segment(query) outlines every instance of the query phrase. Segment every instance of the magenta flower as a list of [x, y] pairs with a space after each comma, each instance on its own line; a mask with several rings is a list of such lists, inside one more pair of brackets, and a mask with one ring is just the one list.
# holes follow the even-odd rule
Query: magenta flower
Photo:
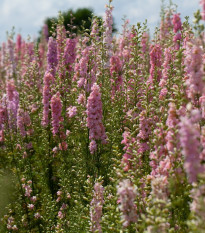
[[[92, 87], [90, 96], [88, 97], [87, 108], [87, 125], [89, 129], [89, 139], [92, 141], [101, 141], [103, 145], [107, 143], [107, 138], [104, 127], [102, 121], [103, 116], [102, 115], [102, 106], [101, 95], [99, 86], [95, 83]], [[91, 153], [94, 153], [95, 151], [96, 150], [91, 150]], [[95, 149], [93, 148], [96, 148], [91, 146], [90, 148]]]
[[67, 113], [69, 118], [71, 118], [75, 116], [76, 116], [77, 112], [77, 110], [76, 106], [71, 106], [67, 108]]
[[150, 49], [150, 74], [148, 82], [152, 84], [154, 81], [155, 79], [155, 82], [159, 82], [160, 81], [162, 76], [161, 67], [162, 63], [161, 62], [162, 53], [161, 46], [158, 44], [154, 44], [156, 45], [152, 45]]
[[129, 226], [131, 222], [137, 222], [137, 207], [135, 203], [134, 202], [137, 194], [137, 190], [132, 184], [130, 180], [126, 179], [119, 183], [119, 186], [117, 186], [117, 193], [119, 197], [119, 201], [120, 205], [119, 207], [122, 213], [122, 219], [124, 223], [123, 224], [124, 227], [128, 227]]
[[61, 117], [62, 105], [60, 97], [60, 93], [59, 92], [51, 98], [51, 107], [52, 123], [52, 129], [53, 135], [56, 135], [59, 131]]
[[172, 21], [174, 28], [173, 29], [174, 33], [177, 33], [178, 31], [182, 30], [182, 22], [181, 24], [180, 14], [174, 14], [173, 17]]
[[72, 39], [68, 38], [66, 41], [66, 45], [64, 51], [63, 60], [64, 58], [65, 65], [73, 64], [75, 60], [76, 56], [75, 49], [77, 41], [76, 39]]
[[200, 0], [200, 4], [202, 7], [201, 16], [203, 21], [204, 19], [205, 21], [205, 0]]
[[204, 85], [203, 78], [203, 52], [199, 45], [194, 44], [190, 43], [186, 45], [187, 46], [185, 54], [185, 62], [186, 68], [185, 68], [189, 78], [186, 80], [188, 96], [190, 98], [194, 101], [196, 96], [197, 95], [201, 96], [203, 92]]
[[199, 140], [200, 136], [199, 127], [198, 129], [197, 125], [200, 119], [200, 112], [197, 110], [192, 110], [191, 115], [191, 119], [186, 116], [185, 117], [181, 117], [181, 122], [179, 123], [180, 129], [179, 134], [180, 132], [180, 141], [182, 149], [182, 152], [185, 158], [184, 165], [184, 167], [187, 173], [190, 182], [196, 182], [197, 178], [197, 175], [203, 171], [203, 167], [200, 163], [200, 144]]
[[94, 193], [93, 198], [90, 204], [90, 210], [91, 224], [90, 231], [92, 232], [96, 232], [102, 233], [101, 225], [100, 225], [102, 214], [102, 210], [104, 202], [104, 199], [103, 194], [104, 190], [103, 186], [99, 183], [96, 183], [94, 186]]
[[50, 72], [54, 77], [55, 75], [58, 62], [57, 55], [57, 44], [55, 40], [55, 39], [52, 38], [54, 37], [49, 37], [48, 45], [47, 60], [47, 72]]

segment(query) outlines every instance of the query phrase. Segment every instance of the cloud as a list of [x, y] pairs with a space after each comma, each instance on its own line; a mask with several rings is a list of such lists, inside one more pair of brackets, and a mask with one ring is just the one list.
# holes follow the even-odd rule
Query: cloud
[[[100, 1], [92, 0], [36, 0], [0, 0], [0, 13], [1, 17], [0, 32], [0, 41], [5, 40], [5, 30], [11, 30], [12, 26], [15, 26], [17, 32], [21, 31], [25, 35], [29, 34], [33, 35], [37, 35], [43, 22], [46, 17], [56, 16], [59, 10], [64, 11], [71, 8], [75, 10], [78, 8], [88, 7], [92, 8], [97, 15], [103, 15], [105, 10], [105, 5], [109, 0], [102, 0]], [[138, 22], [143, 22], [148, 18], [148, 25], [152, 27], [156, 26], [159, 21], [159, 17], [161, 1], [159, 0], [114, 0], [112, 4], [114, 7], [113, 13], [116, 25], [120, 30], [123, 16], [126, 15], [132, 25]], [[172, 0], [179, 5], [178, 11], [182, 12], [182, 18], [186, 15], [192, 16], [194, 11], [199, 7], [198, 1], [184, 0]], [[169, 0], [166, 0], [166, 4], [168, 4]]]

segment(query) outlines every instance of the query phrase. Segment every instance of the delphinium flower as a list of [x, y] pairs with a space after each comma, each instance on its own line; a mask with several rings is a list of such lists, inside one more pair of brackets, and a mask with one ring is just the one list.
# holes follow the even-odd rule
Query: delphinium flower
[[6, 112], [7, 113], [5, 105], [4, 107], [3, 105], [0, 101], [0, 142], [3, 142], [4, 140], [4, 124], [6, 120], [7, 116]]
[[7, 229], [10, 230], [15, 231], [13, 232], [18, 231], [18, 228], [16, 224], [14, 224], [15, 222], [13, 221], [15, 221], [14, 217], [10, 216], [7, 221]]
[[149, 150], [149, 144], [148, 146], [149, 137], [151, 133], [151, 120], [148, 116], [147, 118], [146, 111], [144, 110], [140, 112], [139, 119], [139, 132], [137, 136], [138, 140], [138, 144], [139, 148], [138, 151], [139, 153], [143, 153], [148, 150]]
[[52, 123], [52, 132], [54, 136], [59, 132], [60, 124], [61, 117], [62, 105], [60, 97], [60, 93], [58, 92], [57, 94], [52, 96], [51, 101], [51, 107]]
[[205, 126], [202, 126], [201, 129], [200, 143], [202, 147], [202, 150], [200, 154], [200, 159], [201, 161], [205, 161]]
[[142, 52], [143, 58], [145, 54], [148, 50], [149, 40], [149, 34], [146, 32], [144, 32], [141, 39]]
[[90, 49], [91, 48], [87, 47], [82, 51], [82, 56], [79, 61], [79, 66], [74, 67], [79, 74], [79, 79], [77, 83], [78, 83], [78, 87], [82, 87], [86, 90], [84, 91], [90, 91], [90, 86], [88, 84], [88, 73], [87, 75], [88, 69], [89, 53]]
[[188, 77], [187, 81], [186, 79], [187, 88], [187, 92], [189, 99], [190, 97], [194, 104], [196, 100], [195, 98], [198, 96], [198, 98], [202, 95], [204, 87], [203, 76], [202, 63], [203, 65], [203, 52], [199, 45], [191, 43], [188, 43], [187, 46], [185, 54], [185, 63], [186, 67], [185, 69], [187, 73]]
[[205, 119], [205, 95], [203, 95], [199, 98], [199, 102], [202, 115], [202, 118]]
[[22, 38], [20, 34], [18, 34], [17, 37], [16, 42], [16, 46], [15, 47], [17, 55], [20, 53], [22, 44]]
[[[88, 98], [87, 107], [87, 112], [86, 110], [87, 116], [87, 126], [89, 129], [89, 139], [91, 140], [91, 144], [95, 143], [92, 141], [101, 141], [102, 145], [103, 144], [107, 143], [106, 138], [107, 140], [106, 132], [105, 134], [105, 129], [102, 122], [102, 117], [103, 119], [102, 112], [102, 106], [101, 95], [99, 86], [95, 83], [96, 84], [93, 84], [90, 95]], [[96, 151], [96, 147], [90, 146], [90, 152], [93, 153]]]
[[103, 196], [104, 189], [101, 183], [97, 182], [94, 186], [93, 198], [90, 204], [90, 212], [91, 222], [90, 231], [93, 232], [97, 232], [102, 233], [102, 230], [100, 222], [101, 222], [102, 214], [102, 210], [104, 202], [104, 194]]
[[173, 153], [176, 145], [175, 144], [175, 140], [176, 136], [178, 139], [178, 135], [176, 135], [175, 130], [177, 129], [179, 121], [177, 111], [176, 106], [173, 102], [169, 103], [168, 117], [167, 118], [166, 124], [168, 128], [167, 134], [166, 137], [166, 146], [169, 152], [169, 153]]
[[17, 118], [17, 114], [19, 103], [19, 94], [16, 89], [14, 82], [14, 80], [9, 80], [7, 83], [6, 89], [7, 93], [7, 97], [6, 104], [8, 115], [9, 127], [12, 129], [16, 129]]
[[78, 104], [80, 104], [84, 106], [86, 102], [85, 94], [81, 93], [81, 95], [80, 93], [77, 100]]
[[117, 193], [119, 197], [118, 201], [119, 203], [119, 208], [122, 213], [123, 226], [126, 227], [128, 227], [131, 223], [136, 222], [137, 222], [138, 217], [137, 214], [137, 207], [134, 201], [135, 201], [136, 196], [137, 194], [137, 190], [135, 186], [133, 185], [129, 179], [124, 179], [126, 180], [121, 181], [117, 187]]
[[[199, 232], [203, 232], [205, 228], [205, 221], [204, 223], [205, 215], [205, 185], [204, 183], [202, 184], [197, 184], [199, 185], [194, 184], [193, 187], [193, 189], [191, 191], [192, 202], [190, 206], [191, 212], [193, 214], [193, 218], [189, 223], [191, 227], [195, 228]], [[195, 230], [194, 232], [196, 232]]]
[[107, 63], [106, 64], [107, 67], [109, 65], [109, 61], [112, 51], [111, 53], [112, 49], [112, 30], [113, 20], [112, 13], [113, 7], [110, 5], [106, 5], [106, 9], [104, 22], [103, 25], [105, 30], [103, 34], [103, 39], [104, 45], [106, 49], [106, 55], [108, 59]]
[[68, 72], [69, 71], [71, 70], [71, 66], [74, 62], [76, 57], [75, 48], [76, 48], [77, 40], [75, 39], [68, 38], [66, 41], [66, 45], [65, 45], [63, 57], [64, 63], [67, 68]]
[[154, 144], [154, 149], [150, 154], [150, 165], [152, 169], [151, 174], [151, 176], [155, 177], [159, 175], [161, 175], [168, 176], [170, 168], [171, 168], [171, 164], [170, 160], [168, 156], [166, 145], [166, 139], [165, 141], [166, 134], [163, 128], [158, 128], [154, 130], [154, 134], [156, 135], [155, 146]]
[[17, 116], [17, 126], [20, 131], [20, 133], [23, 137], [26, 136], [26, 132], [27, 134], [25, 127], [30, 126], [31, 122], [29, 114], [19, 107], [18, 109]]
[[31, 196], [32, 191], [33, 191], [31, 187], [32, 182], [33, 181], [29, 180], [26, 185], [25, 180], [25, 178], [23, 178], [22, 181], [23, 182], [22, 187], [24, 190], [24, 196], [30, 198]]
[[57, 24], [57, 40], [56, 38], [57, 44], [57, 57], [58, 61], [60, 61], [62, 57], [63, 53], [64, 55], [64, 50], [66, 38], [66, 31], [64, 25], [59, 24], [58, 26]]
[[48, 45], [47, 58], [47, 72], [52, 74], [55, 77], [57, 65], [58, 64], [57, 51], [57, 45], [56, 41], [53, 37], [49, 37]]
[[77, 113], [77, 109], [76, 106], [71, 106], [67, 108], [67, 113], [69, 118], [70, 118], [74, 117]]
[[148, 81], [148, 83], [153, 84], [154, 81], [158, 83], [159, 82], [160, 82], [162, 76], [161, 67], [162, 64], [161, 61], [162, 52], [161, 47], [159, 44], [154, 44], [156, 45], [152, 45], [150, 49], [150, 75]]
[[165, 87], [162, 89], [161, 90], [159, 96], [159, 100], [163, 100], [166, 96], [168, 92], [167, 88]]
[[8, 39], [8, 45], [7, 43], [8, 48], [7, 46], [9, 57], [9, 64], [10, 64], [7, 71], [9, 72], [7, 74], [9, 78], [13, 76], [14, 74], [15, 72], [16, 74], [16, 63], [14, 53], [14, 49], [15, 45], [13, 41], [10, 39]]
[[165, 14], [164, 18], [161, 22], [160, 27], [160, 38], [161, 40], [166, 39], [167, 39], [170, 33], [170, 31], [173, 26], [172, 24], [171, 13], [172, 12], [168, 11]]
[[47, 71], [44, 76], [44, 80], [43, 93], [43, 101], [42, 99], [43, 107], [43, 115], [42, 124], [43, 126], [47, 126], [49, 123], [49, 110], [51, 95], [51, 84], [53, 83], [54, 79], [53, 75], [51, 74], [53, 73], [49, 73]]
[[200, 136], [199, 127], [199, 121], [201, 117], [199, 110], [195, 109], [191, 111], [191, 115], [189, 119], [187, 116], [183, 117], [180, 118], [180, 124], [179, 122], [180, 131], [179, 129], [180, 137], [180, 141], [182, 149], [182, 153], [184, 156], [184, 167], [186, 172], [188, 176], [188, 178], [191, 183], [197, 181], [197, 175], [203, 171], [203, 168], [200, 162], [201, 162], [200, 157], [200, 144], [199, 140]]
[[170, 228], [169, 217], [170, 219], [169, 213], [169, 209], [168, 211], [167, 204], [169, 203], [168, 194], [168, 181], [166, 176], [161, 175], [156, 177], [152, 179], [151, 184], [151, 192], [149, 198], [150, 199], [149, 203], [149, 207], [147, 208], [148, 212], [148, 216], [146, 217], [145, 221], [148, 221], [148, 225], [149, 225], [146, 230], [145, 233], [153, 233], [164, 232], [168, 232]]
[[30, 42], [26, 44], [26, 53], [28, 57], [26, 58], [28, 58], [28, 62], [32, 62], [35, 58], [35, 57], [34, 42]]
[[182, 30], [182, 22], [181, 24], [180, 14], [174, 14], [173, 17], [172, 21], [173, 25], [173, 30], [176, 34], [179, 30]]
[[203, 21], [204, 19], [205, 21], [205, 0], [200, 0], [200, 4], [202, 7], [201, 16]]
[[99, 41], [99, 28], [97, 18], [94, 18], [92, 22], [91, 34], [90, 34], [92, 38], [92, 42], [93, 44], [95, 40], [95, 42], [98, 41]]
[[164, 61], [162, 66], [163, 68], [162, 73], [162, 77], [159, 84], [160, 87], [164, 87], [167, 83], [169, 76], [170, 65], [172, 60], [172, 58], [173, 58], [171, 53], [172, 49], [169, 47], [170, 48], [165, 48], [164, 53]]
[[49, 40], [49, 36], [48, 25], [46, 24], [44, 24], [42, 32], [43, 34], [44, 39], [47, 41]]
[[126, 131], [123, 134], [123, 141], [122, 139], [121, 144], [124, 144], [123, 151], [124, 149], [125, 153], [123, 155], [121, 162], [124, 171], [127, 171], [132, 168], [132, 164], [130, 160], [131, 159], [133, 158], [133, 146], [135, 145], [133, 145], [136, 141], [136, 139], [131, 137], [130, 132]]
[[122, 61], [123, 59], [123, 53], [124, 49], [127, 45], [128, 42], [129, 32], [128, 26], [129, 22], [128, 20], [125, 20], [124, 24], [122, 25], [123, 29], [122, 30], [122, 35], [117, 39], [118, 49], [119, 47], [118, 54], [119, 57]]
[[173, 31], [175, 34], [173, 38], [173, 42], [175, 42], [175, 48], [178, 50], [180, 47], [180, 40], [182, 39], [181, 35], [182, 25], [181, 21], [180, 14], [174, 14], [173, 17], [172, 21], [173, 25]]
[[63, 55], [64, 55], [64, 51], [66, 43], [65, 44], [66, 40], [66, 31], [64, 25], [59, 25], [61, 24], [57, 25], [57, 39], [56, 37], [57, 45], [57, 51], [58, 67], [57, 66], [58, 73], [60, 78], [63, 79], [65, 74], [65, 69]]
[[119, 57], [117, 56], [112, 56], [110, 59], [110, 72], [112, 79], [111, 77], [112, 93], [112, 98], [114, 98], [116, 92], [119, 91], [123, 81], [121, 71], [122, 73], [122, 63]]

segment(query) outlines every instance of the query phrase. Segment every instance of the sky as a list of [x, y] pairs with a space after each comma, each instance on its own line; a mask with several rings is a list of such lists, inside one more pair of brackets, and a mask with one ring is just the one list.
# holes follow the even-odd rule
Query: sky
[[[31, 38], [37, 37], [45, 18], [50, 17], [56, 17], [59, 11], [65, 11], [69, 9], [75, 10], [79, 8], [88, 7], [92, 9], [96, 15], [103, 16], [105, 10], [105, 6], [108, 2], [108, 0], [0, 0], [0, 42], [6, 41], [6, 31], [11, 32], [13, 25], [15, 28], [15, 33], [21, 33], [25, 39], [29, 34]], [[147, 18], [149, 28], [151, 28], [151, 32], [153, 32], [155, 27], [159, 24], [160, 16], [159, 18], [161, 4], [161, 0], [115, 0], [111, 3], [114, 7], [113, 14], [115, 22], [119, 32], [120, 31], [124, 16], [129, 20], [131, 25], [136, 24], [139, 22], [144, 22]], [[193, 18], [193, 13], [198, 9], [200, 9], [199, 0], [173, 0], [171, 1], [178, 5], [177, 11], [181, 13], [182, 21], [185, 16], [190, 16], [190, 23]], [[169, 0], [165, 0], [165, 4], [169, 4]]]

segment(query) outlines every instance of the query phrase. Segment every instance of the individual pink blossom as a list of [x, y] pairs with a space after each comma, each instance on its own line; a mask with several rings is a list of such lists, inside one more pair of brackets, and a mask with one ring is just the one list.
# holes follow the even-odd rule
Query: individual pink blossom
[[104, 202], [104, 197], [103, 195], [104, 189], [100, 182], [99, 184], [97, 181], [94, 186], [93, 198], [90, 204], [90, 210], [91, 224], [90, 231], [92, 232], [96, 232], [102, 233], [102, 232], [101, 223], [100, 225], [102, 214], [102, 210]]
[[65, 214], [61, 211], [58, 212], [58, 217], [59, 219], [63, 219], [65, 216]]
[[165, 98], [168, 92], [167, 88], [163, 88], [160, 92], [159, 99], [162, 100]]
[[97, 151], [97, 144], [95, 140], [91, 140], [90, 145], [89, 143], [89, 148], [92, 154], [93, 153], [96, 151]]
[[75, 116], [76, 116], [77, 112], [77, 110], [76, 106], [71, 106], [67, 108], [67, 113], [69, 118], [71, 118]]
[[121, 181], [117, 187], [117, 193], [119, 197], [119, 201], [120, 205], [119, 207], [122, 214], [123, 225], [124, 227], [128, 227], [132, 222], [137, 222], [137, 207], [135, 203], [134, 203], [137, 193], [137, 189], [134, 187], [129, 179], [124, 179], [126, 180]]
[[33, 210], [34, 209], [34, 205], [32, 204], [28, 204], [28, 209]]
[[77, 100], [78, 104], [86, 105], [85, 104], [86, 102], [85, 95], [81, 93], [81, 95], [80, 93]]
[[68, 146], [67, 142], [63, 141], [64, 142], [59, 143], [59, 149], [62, 150], [66, 151], [68, 147]]
[[37, 198], [36, 196], [32, 196], [31, 199], [32, 202], [36, 202]]
[[40, 212], [39, 214], [38, 212], [34, 214], [34, 217], [37, 219], [41, 218]]
[[32, 188], [31, 189], [30, 185], [22, 184], [22, 186], [25, 190], [25, 195], [26, 197], [30, 197], [31, 196]]
[[0, 142], [3, 142], [4, 140], [4, 131], [2, 130], [0, 130]]
[[56, 135], [59, 131], [61, 117], [62, 105], [60, 97], [60, 93], [59, 92], [51, 98], [51, 107], [52, 123], [52, 129], [53, 135]]

